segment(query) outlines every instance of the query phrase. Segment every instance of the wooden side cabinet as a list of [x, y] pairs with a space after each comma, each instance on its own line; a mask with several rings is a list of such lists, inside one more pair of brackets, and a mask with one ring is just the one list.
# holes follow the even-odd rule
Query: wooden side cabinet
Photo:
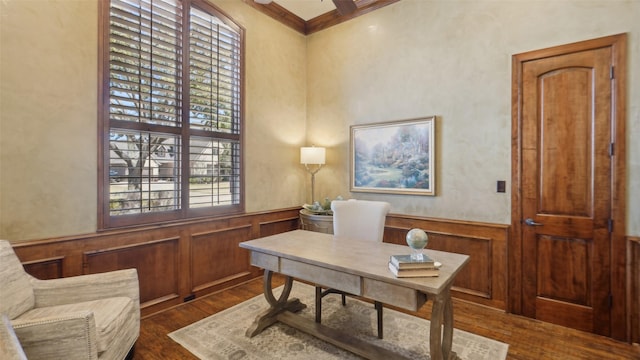
[[322, 215], [314, 214], [305, 209], [299, 211], [300, 217], [301, 230], [306, 230], [324, 233], [333, 234], [333, 215]]

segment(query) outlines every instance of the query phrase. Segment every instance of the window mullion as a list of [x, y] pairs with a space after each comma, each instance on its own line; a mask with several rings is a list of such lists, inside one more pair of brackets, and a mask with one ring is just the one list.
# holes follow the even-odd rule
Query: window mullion
[[[141, 202], [140, 207], [144, 209], [145, 197], [145, 191], [147, 198], [147, 204], [146, 209], [151, 212], [152, 192], [151, 164], [152, 134], [150, 133], [143, 133], [140, 139], [141, 139], [140, 172], [141, 170], [140, 177]], [[154, 119], [154, 109], [152, 97], [153, 89], [154, 65], [153, 49], [154, 43], [154, 3], [152, 0], [149, 5], [149, 74], [148, 82], [149, 92], [147, 95], [148, 99], [148, 105], [149, 119]], [[147, 174], [147, 187], [145, 190], [143, 181], [144, 177], [145, 163], [148, 167]], [[144, 149], [144, 142], [141, 142], [145, 135], [148, 136], [147, 145], [147, 149]], [[141, 105], [145, 102], [141, 101]]]
[[[219, 111], [220, 101], [219, 96], [220, 98], [220, 61], [221, 57], [220, 52], [220, 31], [219, 26], [216, 26], [216, 33], [217, 33], [215, 46], [216, 46], [217, 59], [216, 63], [216, 67], [218, 70], [218, 75], [216, 76], [215, 89], [215, 93], [219, 95], [215, 106], [216, 112], [215, 122], [216, 126], [216, 131], [221, 128], [219, 123], [220, 119]], [[212, 85], [213, 87], [213, 80]]]
[[182, 80], [181, 84], [182, 100], [181, 127], [182, 131], [181, 136], [182, 161], [181, 162], [181, 182], [182, 186], [181, 197], [181, 208], [183, 217], [188, 216], [188, 212], [190, 205], [189, 199], [190, 193], [190, 155], [191, 134], [190, 133], [190, 108], [191, 104], [190, 93], [190, 52], [191, 14], [191, 0], [183, 0], [182, 35], [181, 42], [182, 55], [181, 53], [182, 65], [181, 72]]

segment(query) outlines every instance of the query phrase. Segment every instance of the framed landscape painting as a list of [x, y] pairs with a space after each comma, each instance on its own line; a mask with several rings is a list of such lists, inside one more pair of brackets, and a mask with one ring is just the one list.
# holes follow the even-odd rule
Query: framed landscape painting
[[350, 185], [350, 190], [354, 192], [366, 192], [421, 195], [435, 195], [435, 170], [434, 165], [435, 155], [434, 150], [435, 116], [423, 118], [381, 123], [351, 126], [350, 145], [351, 158]]

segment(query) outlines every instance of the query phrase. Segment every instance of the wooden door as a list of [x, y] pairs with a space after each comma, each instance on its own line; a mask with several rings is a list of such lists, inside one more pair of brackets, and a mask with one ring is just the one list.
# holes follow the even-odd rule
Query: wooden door
[[616, 133], [614, 128], [615, 90], [614, 54], [612, 46], [587, 47], [583, 49], [572, 43], [563, 52], [561, 47], [534, 55], [527, 54], [520, 59], [514, 59], [514, 67], [518, 65], [517, 93], [517, 128], [516, 165], [514, 212], [515, 234], [518, 250], [512, 253], [511, 261], [522, 261], [509, 269], [519, 271], [522, 279], [511, 283], [520, 286], [519, 305], [515, 310], [526, 316], [586, 331], [607, 335], [611, 335], [613, 194], [616, 186], [614, 159]]

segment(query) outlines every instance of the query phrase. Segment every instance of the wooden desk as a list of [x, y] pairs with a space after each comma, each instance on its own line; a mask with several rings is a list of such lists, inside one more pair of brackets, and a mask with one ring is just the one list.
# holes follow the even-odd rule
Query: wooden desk
[[[409, 248], [400, 245], [343, 239], [327, 234], [302, 230], [297, 230], [240, 243], [240, 247], [251, 250], [251, 264], [265, 269], [264, 293], [270, 307], [261, 314], [247, 331], [247, 336], [254, 336], [275, 322], [279, 321], [369, 359], [381, 359], [398, 358], [397, 354], [354, 338], [342, 332], [302, 318], [293, 314], [306, 307], [297, 299], [288, 299], [294, 277], [405, 309], [416, 311], [428, 300], [433, 301], [430, 330], [430, 355], [432, 360], [457, 359], [456, 354], [451, 349], [453, 330], [453, 312], [450, 290], [455, 276], [469, 260], [469, 256], [425, 249], [426, 254], [442, 263], [439, 277], [423, 278], [395, 278], [388, 269], [388, 260], [391, 255], [407, 253]], [[278, 299], [273, 296], [271, 280], [273, 271], [287, 276], [283, 292]]]

